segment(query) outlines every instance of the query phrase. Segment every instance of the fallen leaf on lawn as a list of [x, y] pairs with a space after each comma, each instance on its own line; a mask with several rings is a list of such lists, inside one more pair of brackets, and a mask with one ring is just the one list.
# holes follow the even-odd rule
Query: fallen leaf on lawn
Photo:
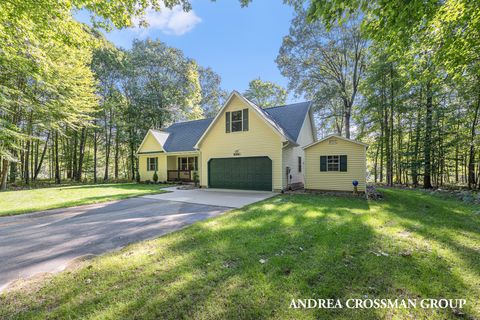
[[370, 252], [376, 255], [377, 256], [389, 256], [389, 254], [382, 251], [377, 252], [373, 251], [370, 250]]
[[261, 259], [258, 261], [262, 264], [266, 263], [267, 260], [263, 259]]

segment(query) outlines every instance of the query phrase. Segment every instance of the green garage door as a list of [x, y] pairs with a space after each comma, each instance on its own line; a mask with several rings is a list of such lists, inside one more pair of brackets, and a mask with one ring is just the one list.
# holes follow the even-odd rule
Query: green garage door
[[272, 161], [267, 157], [244, 157], [242, 158], [219, 158], [211, 159], [208, 166], [209, 182], [209, 187], [214, 188], [239, 189], [252, 190], [261, 190], [272, 191]]

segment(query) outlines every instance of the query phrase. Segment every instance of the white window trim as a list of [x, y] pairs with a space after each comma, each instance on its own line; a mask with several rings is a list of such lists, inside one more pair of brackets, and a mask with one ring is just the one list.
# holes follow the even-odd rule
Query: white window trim
[[[148, 157], [147, 160], [147, 166], [148, 170], [146, 170], [152, 172], [154, 171], [158, 171], [158, 157]], [[153, 171], [151, 168], [151, 163], [152, 165], [151, 160], [153, 159], [154, 161], [154, 165], [155, 169]]]
[[[242, 132], [243, 130], [243, 110], [237, 110], [235, 111], [231, 111], [230, 114], [230, 132], [233, 133], [238, 132]], [[240, 130], [233, 130], [233, 125], [234, 121], [236, 123], [240, 122]], [[240, 120], [233, 120], [233, 113], [235, 113], [238, 112], [240, 113]]]
[[[327, 155], [327, 172], [340, 172], [340, 155]], [[329, 158], [334, 158], [332, 157], [336, 157], [337, 170], [330, 170], [329, 165], [330, 164], [329, 160], [330, 160]], [[334, 163], [333, 163], [331, 164], [336, 164]], [[331, 159], [333, 160], [335, 159]]]

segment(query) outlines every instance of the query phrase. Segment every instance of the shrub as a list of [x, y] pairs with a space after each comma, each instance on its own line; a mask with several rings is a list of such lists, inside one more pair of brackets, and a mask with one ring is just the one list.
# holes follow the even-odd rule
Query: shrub
[[156, 183], [158, 182], [158, 175], [156, 170], [153, 175], [153, 178], [152, 178], [155, 184]]
[[199, 178], [198, 172], [195, 171], [193, 174], [193, 178], [195, 186], [198, 186]]

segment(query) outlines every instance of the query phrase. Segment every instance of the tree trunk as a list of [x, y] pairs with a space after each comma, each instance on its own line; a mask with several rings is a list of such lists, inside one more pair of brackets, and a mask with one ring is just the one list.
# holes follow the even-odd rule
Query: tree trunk
[[76, 129], [74, 132], [74, 141], [72, 151], [73, 155], [72, 156], [72, 161], [71, 180], [73, 180], [77, 181], [77, 175], [78, 171], [77, 162], [78, 161], [77, 157], [78, 137], [78, 133]]
[[119, 178], [119, 157], [120, 139], [120, 132], [117, 125], [117, 127], [115, 133], [115, 147], [114, 166], [115, 164], [114, 170], [114, 174], [115, 180], [118, 180]]
[[97, 133], [96, 124], [96, 120], [94, 120], [94, 156], [93, 173], [94, 179], [94, 183], [97, 183], [97, 147], [98, 149], [97, 142]]
[[[16, 181], [17, 173], [17, 164], [18, 163], [14, 162], [10, 165], [10, 183], [14, 183]], [[12, 153], [15, 158], [18, 156], [18, 153], [15, 149]]]
[[29, 162], [31, 157], [32, 147], [32, 143], [31, 136], [32, 138], [33, 116], [33, 111], [30, 111], [29, 120], [28, 118], [27, 132], [29, 136], [28, 140], [26, 141], [27, 145], [26, 146], [26, 150], [24, 158], [24, 175], [25, 183], [28, 185], [30, 182], [30, 164]]
[[345, 128], [345, 137], [348, 139], [350, 139], [350, 126], [351, 110], [352, 106], [349, 103], [345, 102], [344, 118]]
[[36, 172], [38, 167], [39, 159], [39, 154], [40, 140], [37, 140], [35, 144], [35, 152], [34, 161], [32, 161], [32, 173], [33, 175], [32, 180], [36, 180], [37, 176], [36, 177]]
[[134, 146], [135, 148], [134, 133], [132, 127], [129, 131], [130, 141], [130, 156], [132, 180], [135, 181], [136, 170], [135, 169], [135, 153]]
[[394, 168], [393, 170], [394, 162], [394, 111], [395, 97], [393, 77], [393, 66], [394, 65], [390, 64], [390, 99], [389, 108], [390, 106], [389, 119], [390, 129], [389, 131], [390, 135], [389, 140], [390, 140], [389, 144], [390, 148], [389, 155], [390, 155], [389, 164], [389, 180], [388, 182], [389, 186], [393, 186], [393, 180]]
[[[110, 109], [110, 118], [108, 122], [107, 121], [107, 116], [105, 116], [105, 135], [106, 133], [105, 140], [106, 145], [105, 148], [105, 164], [104, 181], [108, 181], [109, 177], [109, 166], [110, 154], [111, 146], [112, 126], [112, 110]], [[107, 122], [108, 124], [108, 131], [107, 128]]]
[[58, 142], [58, 133], [56, 130], [55, 135], [54, 151], [55, 155], [55, 182], [56, 184], [60, 184], [61, 182], [60, 172], [59, 163]]
[[[421, 113], [420, 109], [418, 109], [417, 114], [416, 126], [415, 131], [414, 153], [414, 156], [412, 164], [412, 183], [414, 187], [417, 187], [419, 183], [418, 180], [419, 157], [421, 127], [420, 125], [421, 117]], [[421, 101], [421, 97], [420, 95], [420, 99]]]
[[383, 104], [382, 106], [382, 121], [380, 121], [381, 125], [380, 145], [380, 165], [379, 180], [382, 184], [383, 180], [383, 174], [384, 152], [384, 143], [385, 131], [383, 118], [383, 114], [384, 110], [383, 109]]
[[383, 118], [384, 124], [385, 134], [384, 139], [385, 143], [385, 147], [386, 169], [386, 179], [387, 185], [391, 186], [391, 156], [390, 137], [391, 137], [390, 133], [389, 118], [389, 113], [388, 108], [385, 104], [384, 107], [384, 120]]
[[45, 155], [47, 150], [50, 134], [50, 132], [48, 132], [43, 150], [39, 161], [37, 166], [36, 167], [34, 175], [33, 180], [36, 180], [37, 178], [43, 163]]
[[8, 171], [9, 167], [9, 162], [7, 159], [3, 159], [2, 162], [2, 171], [0, 185], [0, 190], [6, 190], [7, 184]]
[[424, 152], [424, 177], [423, 186], [426, 190], [432, 188], [431, 179], [431, 165], [432, 143], [432, 129], [433, 107], [433, 94], [431, 90], [431, 85], [429, 82], [427, 85], [426, 117], [425, 122], [425, 129]]
[[24, 176], [25, 184], [28, 185], [29, 183], [29, 179], [30, 175], [29, 170], [29, 166], [30, 150], [30, 146], [31, 142], [29, 139], [26, 143], [26, 149], [24, 159], [24, 165], [23, 163], [24, 169]]
[[476, 183], [475, 174], [475, 141], [476, 129], [478, 118], [479, 111], [480, 107], [480, 95], [479, 93], [477, 100], [477, 104], [475, 110], [474, 117], [471, 128], [470, 143], [469, 157], [468, 172], [468, 188], [471, 189], [475, 188]]
[[380, 146], [377, 142], [377, 146], [375, 154], [374, 163], [374, 182], [377, 183], [378, 177], [378, 159]]
[[81, 179], [83, 171], [83, 166], [86, 137], [86, 130], [84, 126], [81, 131], [79, 148], [78, 159], [78, 164], [76, 176], [76, 181], [81, 181]]

